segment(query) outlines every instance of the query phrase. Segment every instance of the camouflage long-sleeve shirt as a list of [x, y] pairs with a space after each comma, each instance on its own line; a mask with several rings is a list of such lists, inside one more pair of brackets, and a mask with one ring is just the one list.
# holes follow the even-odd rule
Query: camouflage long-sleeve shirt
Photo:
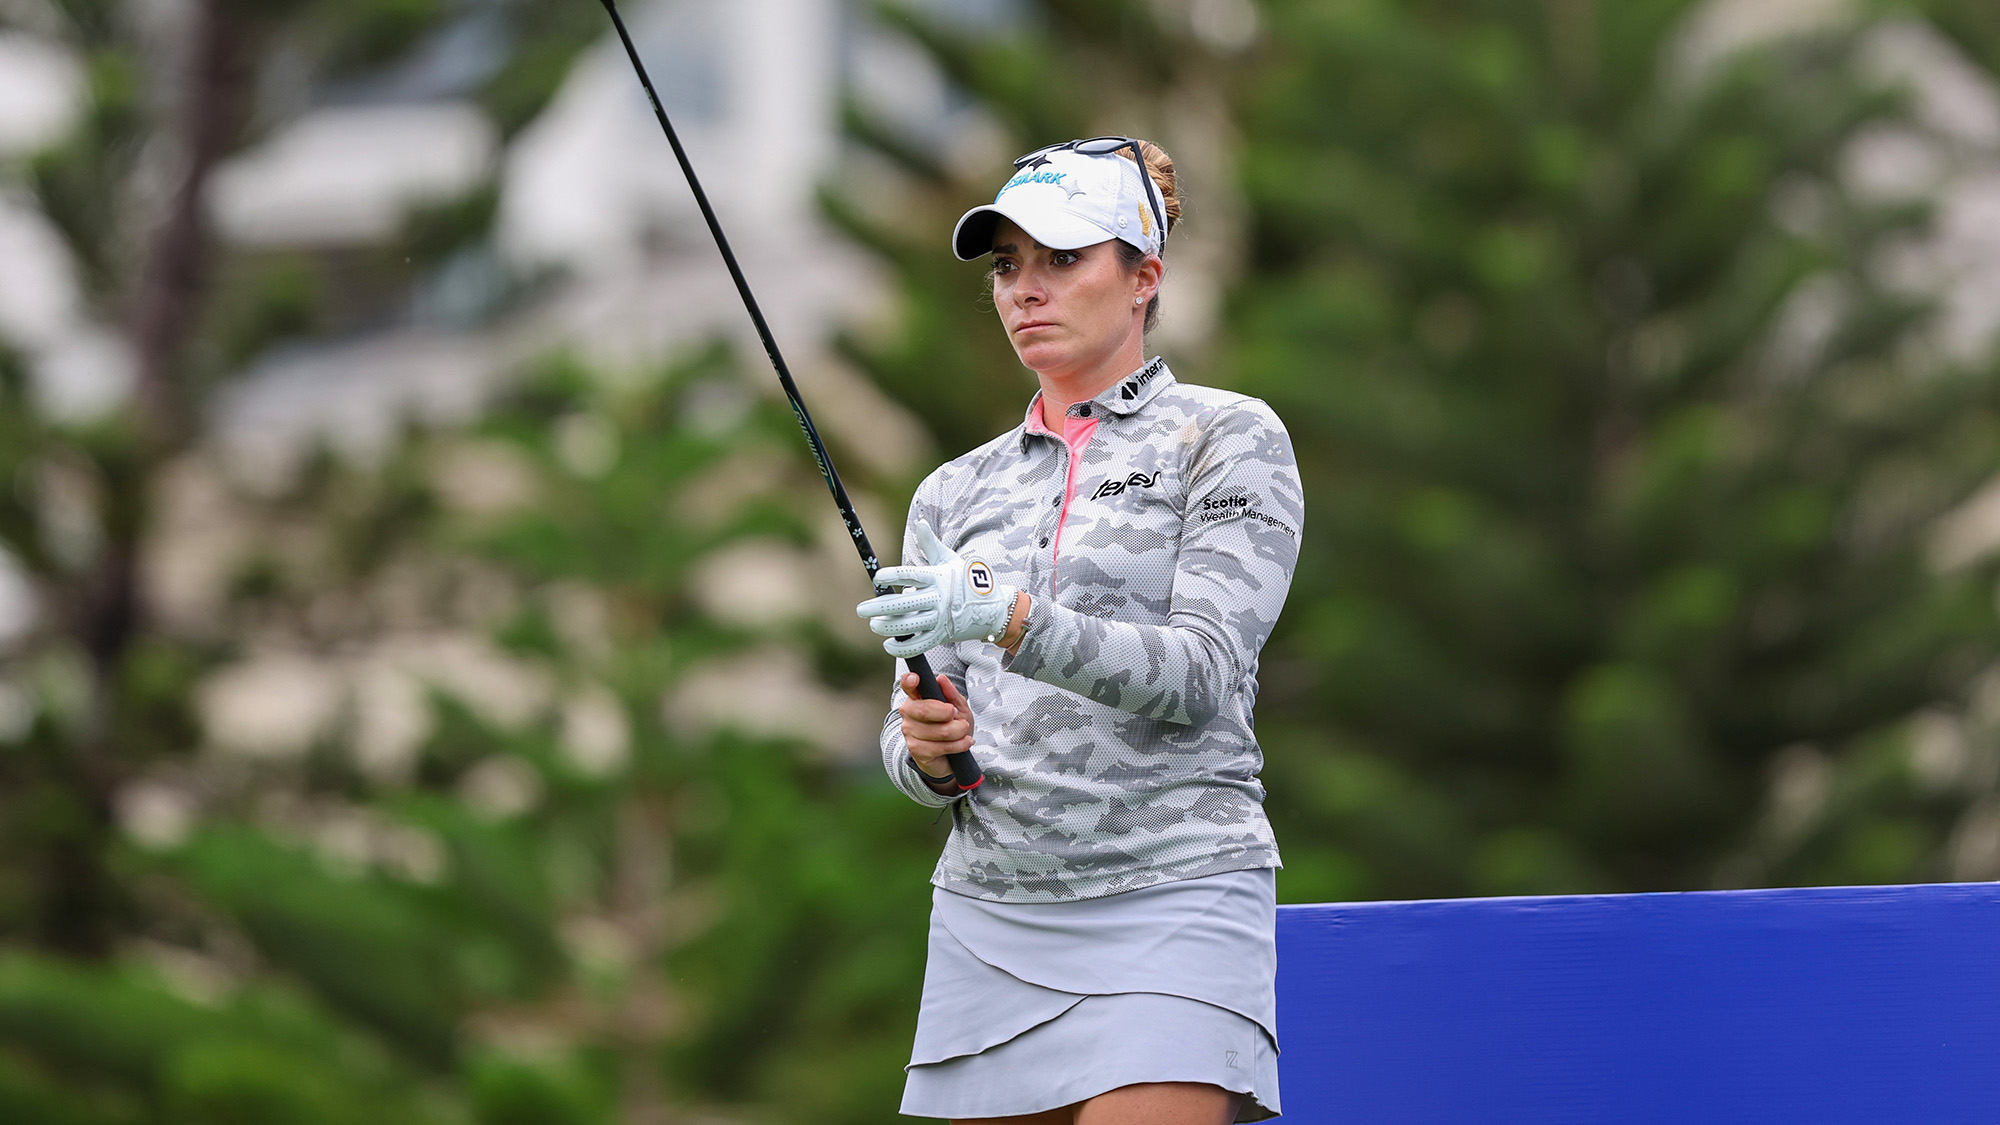
[[[939, 797], [916, 778], [893, 705], [881, 737], [885, 768], [900, 791], [930, 807], [955, 801], [954, 826], [932, 882], [980, 898], [1027, 902], [1103, 896], [1153, 883], [1280, 864], [1258, 777], [1263, 762], [1251, 720], [1259, 653], [1282, 608], [1297, 561], [1304, 501], [1289, 436], [1268, 405], [1243, 395], [1179, 383], [1157, 358], [1092, 400], [1070, 406], [1061, 436], [1043, 427], [1036, 398], [1023, 425], [937, 469], [918, 488], [909, 518], [927, 520], [943, 542], [1033, 598], [1025, 639], [1013, 657], [981, 641], [942, 646], [926, 654], [934, 669], [959, 685], [974, 712], [974, 752], [988, 779], [971, 798]], [[905, 531], [904, 559], [920, 558], [912, 533]]]

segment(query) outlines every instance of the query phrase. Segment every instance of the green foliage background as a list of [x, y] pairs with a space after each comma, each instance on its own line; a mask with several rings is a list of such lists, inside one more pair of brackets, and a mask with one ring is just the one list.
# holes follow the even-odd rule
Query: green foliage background
[[[1856, 63], [1881, 20], [1927, 18], [1990, 75], [2000, 64], [2000, 26], [1979, 2], [1895, 9], [1689, 71], [1675, 52], [1695, 6], [1682, 0], [1266, 0], [1251, 44], [1204, 40], [1194, 4], [1037, 0], [1001, 29], [889, 4], [870, 14], [927, 52], [1011, 150], [1103, 131], [1157, 136], [1187, 164], [1192, 206], [1176, 249], [1224, 283], [1214, 334], [1168, 344], [1181, 375], [1265, 396], [1291, 427], [1309, 486], [1308, 546], [1286, 616], [1265, 657], [1259, 715], [1288, 901], [1991, 878], [1978, 842], [2000, 826], [2000, 634], [1990, 562], [1941, 562], [1936, 530], [2000, 469], [1996, 372], [1923, 346], [1934, 310], [1881, 280], [1881, 253], [1932, 218], [1845, 190], [1840, 160], [1859, 130], [1909, 118], [1909, 98]], [[38, 417], [19, 355], [0, 360], [0, 541], [32, 576], [49, 612], [0, 669], [33, 718], [0, 748], [0, 1120], [34, 1123], [441, 1122], [877, 1122], [892, 1118], [921, 970], [926, 878], [944, 829], [861, 769], [804, 744], [672, 722], [661, 703], [715, 662], [783, 645], [834, 691], [875, 685], [881, 657], [810, 613], [753, 623], [719, 614], [696, 587], [705, 557], [751, 543], [825, 553], [824, 500], [785, 410], [764, 399], [712, 408], [760, 370], [720, 346], [634, 377], [544, 356], [475, 425], [411, 429], [379, 464], [322, 456], [282, 487], [217, 486], [248, 535], [214, 620], [187, 630], [123, 600], [186, 479], [219, 480], [202, 409], [244, 364], [286, 343], [334, 337], [379, 314], [341, 276], [394, 292], [489, 236], [492, 187], [418, 216], [398, 244], [340, 274], [310, 256], [210, 253], [190, 312], [133, 412], [84, 427]], [[895, 193], [833, 176], [821, 198], [830, 220], [882, 260], [900, 297], [895, 323], [853, 329], [838, 351], [921, 417], [946, 456], [1013, 424], [1031, 388], [981, 303], [979, 272], [942, 252], [951, 219], [990, 191], [999, 157], [969, 165], [857, 98], [842, 107], [856, 167], [895, 177]], [[579, 757], [571, 712], [549, 703], [510, 718], [432, 683], [427, 733], [406, 773], [371, 770], [334, 728], [296, 759], [228, 760], [204, 748], [198, 693], [275, 634], [331, 661], [407, 627], [470, 633], [625, 735], [613, 761]], [[129, 317], [146, 293], [128, 211], [146, 143], [183, 127], [144, 93], [161, 80], [120, 4], [74, 0], [49, 8], [88, 63], [92, 108], [75, 135], [16, 172], [70, 245], [105, 315]], [[255, 69], [277, 57], [329, 83], [396, 63], [457, 9], [442, 0], [205, 4]], [[531, 121], [599, 27], [594, 5], [493, 4], [516, 46], [478, 95], [506, 132]], [[191, 822], [147, 842], [120, 828], [122, 802], [161, 780], [197, 797]], [[470, 462], [513, 484], [514, 500], [467, 504], [446, 470]], [[915, 482], [855, 467], [850, 482], [894, 512]], [[1788, 325], [1814, 298], [1838, 301], [1830, 329], [1802, 342]], [[227, 148], [269, 125], [238, 103]]]

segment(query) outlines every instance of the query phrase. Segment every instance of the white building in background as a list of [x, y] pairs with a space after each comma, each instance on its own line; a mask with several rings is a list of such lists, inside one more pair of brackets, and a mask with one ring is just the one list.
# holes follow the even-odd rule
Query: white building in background
[[383, 244], [397, 236], [413, 207], [458, 197], [478, 187], [490, 173], [497, 151], [498, 133], [482, 111], [466, 101], [429, 104], [387, 104], [333, 107], [309, 113], [257, 147], [225, 163], [214, 176], [209, 191], [210, 208], [222, 238], [237, 247], [279, 249]]
[[[837, 116], [842, 12], [835, 0], [732, 0], [728, 4], [678, 1], [637, 8], [630, 23], [634, 41], [727, 229], [742, 242], [799, 242], [816, 234], [814, 191], [838, 151]], [[694, 242], [705, 240], [690, 191], [621, 46], [609, 37], [583, 56], [548, 109], [516, 140], [505, 160], [498, 240], [509, 261], [526, 268], [558, 264], [581, 276], [616, 268], [669, 233]]]
[[[440, 47], [381, 79], [342, 86], [330, 105], [308, 111], [221, 171], [212, 203], [224, 234], [241, 244], [325, 247], [387, 240], [411, 206], [463, 194], [497, 171], [501, 193], [498, 241], [508, 263], [522, 269], [560, 267], [580, 276], [620, 266], [694, 224], [697, 214], [678, 167], [630, 65], [607, 23], [604, 36], [581, 55], [551, 103], [501, 152], [493, 129], [468, 97], [506, 46], [444, 31]], [[751, 237], [801, 234], [813, 229], [813, 191], [838, 150], [836, 119], [844, 34], [844, 0], [627, 0], [627, 22], [675, 124], [729, 226]]]
[[[512, 277], [557, 273], [569, 279], [548, 308], [502, 328], [479, 349], [503, 366], [522, 350], [575, 341], [615, 365], [643, 365], [716, 331], [739, 332], [743, 319], [670, 149], [608, 23], [541, 115], [506, 145], [470, 96], [507, 48], [481, 29], [491, 22], [475, 7], [396, 73], [329, 92], [280, 91], [280, 99], [305, 104], [288, 123], [217, 170], [209, 202], [219, 235], [239, 249], [340, 252], [388, 243], [418, 207], [459, 198], [493, 179], [499, 188], [499, 211], [491, 257], [432, 282], [395, 336], [465, 335], [422, 325], [458, 289], [492, 287], [495, 268]], [[916, 52], [888, 50], [853, 0], [627, 0], [625, 14], [657, 86], [769, 314], [789, 349], [807, 351], [837, 321], [879, 296], [881, 286], [866, 257], [843, 249], [819, 220], [814, 196], [841, 150], [837, 118], [842, 80], [866, 56], [871, 88], [909, 91], [902, 118], [938, 118], [941, 82]], [[111, 408], [129, 386], [130, 361], [106, 346], [106, 329], [89, 322], [73, 261], [22, 189], [7, 186], [7, 165], [59, 140], [78, 120], [86, 93], [81, 62], [59, 43], [27, 32], [0, 32], [0, 333], [29, 354], [48, 409], [78, 418]], [[273, 357], [252, 374], [244, 393], [286, 399], [284, 368], [304, 362], [322, 375], [350, 344], [374, 355], [394, 343], [371, 339]], [[930, 0], [940, 10], [1005, 10], [1009, 0]], [[375, 401], [385, 389], [357, 369], [354, 396]], [[267, 426], [286, 411], [273, 401], [251, 411]]]
[[[604, 35], [580, 56], [551, 102], [503, 148], [480, 111], [446, 84], [406, 74], [384, 84], [390, 91], [425, 90], [420, 102], [390, 97], [314, 110], [220, 170], [212, 203], [219, 228], [241, 246], [329, 249], [386, 242], [416, 206], [462, 196], [491, 178], [499, 191], [493, 244], [428, 281], [408, 321], [371, 338], [279, 353], [263, 361], [220, 406], [224, 442], [268, 467], [322, 440], [358, 454], [377, 447], [401, 415], [445, 421], [464, 416], [468, 382], [492, 388], [523, 359], [554, 348], [576, 349], [612, 374], [651, 367], [716, 335], [738, 340], [747, 356], [762, 355], [683, 176], [635, 74], [607, 21]], [[923, 441], [912, 420], [822, 350], [834, 327], [887, 299], [882, 276], [872, 260], [831, 233], [820, 220], [815, 196], [840, 153], [838, 105], [849, 58], [880, 36], [840, 0], [631, 0], [624, 11], [636, 44], [801, 384], [827, 384], [814, 404], [832, 434], [873, 414], [883, 431], [849, 444], [889, 468], [915, 453]], [[557, 278], [535, 305], [497, 323], [469, 329], [425, 313], [477, 305], [480, 293], [528, 277]], [[435, 68], [477, 74], [462, 61], [439, 52]], [[939, 84], [919, 57], [910, 85]]]

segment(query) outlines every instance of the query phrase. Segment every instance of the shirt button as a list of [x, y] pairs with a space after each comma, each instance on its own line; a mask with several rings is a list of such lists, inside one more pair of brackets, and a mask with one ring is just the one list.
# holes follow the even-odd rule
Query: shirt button
[[1047, 548], [1050, 541], [1048, 537], [1042, 537], [1039, 541], [1039, 546], [1042, 548]]
[[1052, 506], [1060, 506], [1062, 502], [1062, 497], [1052, 497]]
[[1081, 406], [1079, 413], [1081, 417], [1087, 418], [1091, 416], [1092, 410], [1091, 406], [1087, 403]]

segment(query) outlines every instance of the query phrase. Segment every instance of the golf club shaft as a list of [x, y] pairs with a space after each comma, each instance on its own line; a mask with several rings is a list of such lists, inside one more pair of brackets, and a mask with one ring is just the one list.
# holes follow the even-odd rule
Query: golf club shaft
[[[783, 389], [871, 580], [881, 566], [824, 444], [815, 427], [774, 338], [620, 14], [613, 0], [601, 0], [653, 107]], [[984, 778], [970, 751], [947, 755], [955, 781], [968, 791], [980, 785]], [[921, 654], [907, 659], [906, 666], [918, 676], [920, 697], [942, 701], [945, 697], [932, 669]], [[877, 593], [890, 592], [878, 585]]]

